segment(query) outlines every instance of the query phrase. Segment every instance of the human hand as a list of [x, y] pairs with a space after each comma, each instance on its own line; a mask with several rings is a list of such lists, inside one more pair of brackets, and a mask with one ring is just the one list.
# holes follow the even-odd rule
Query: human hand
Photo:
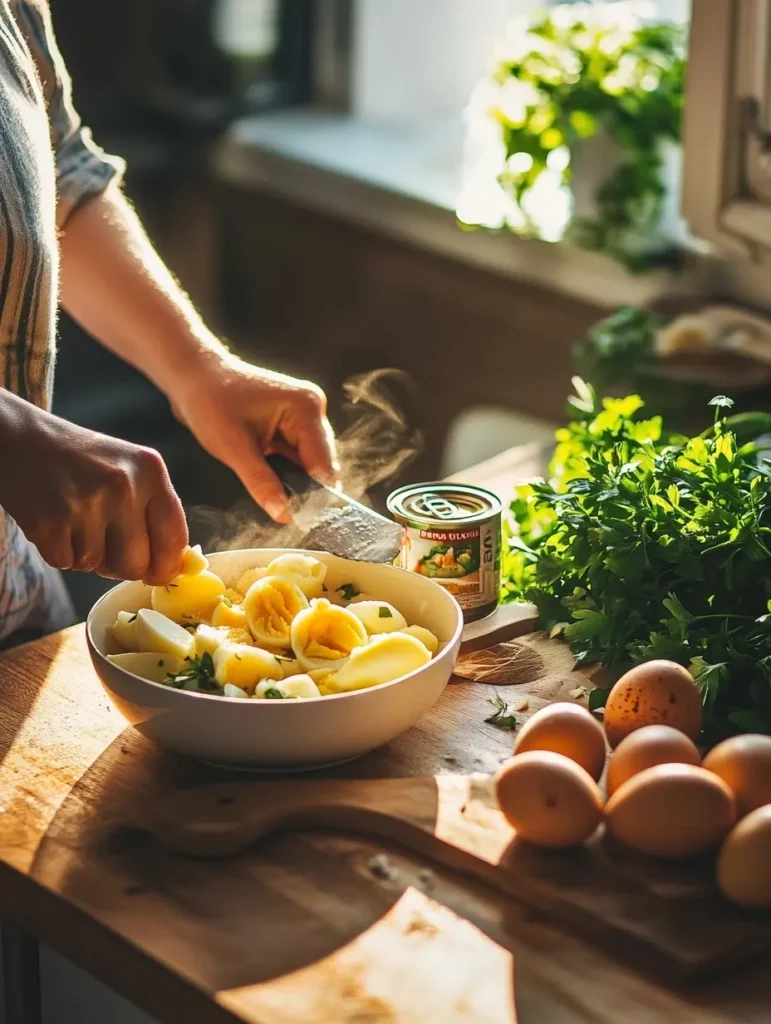
[[157, 452], [76, 426], [36, 408], [3, 390], [0, 394], [0, 504], [54, 568], [96, 572], [102, 576], [118, 579], [142, 579], [149, 584], [165, 584], [178, 573], [189, 537], [184, 513], [161, 456]]
[[170, 397], [176, 415], [191, 431], [205, 449], [236, 472], [254, 500], [277, 522], [288, 522], [291, 518], [286, 494], [278, 478], [265, 460], [265, 456], [277, 452], [286, 455], [302, 465], [310, 475], [321, 482], [334, 485], [338, 482], [339, 472], [332, 430], [326, 415], [326, 398], [322, 390], [312, 383], [253, 366], [227, 353], [212, 353], [210, 360], [176, 383]]

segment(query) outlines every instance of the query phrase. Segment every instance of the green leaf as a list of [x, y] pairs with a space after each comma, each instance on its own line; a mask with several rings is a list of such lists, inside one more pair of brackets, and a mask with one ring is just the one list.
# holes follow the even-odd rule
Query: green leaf
[[771, 734], [771, 722], [756, 711], [742, 709], [731, 711], [728, 716], [728, 720], [742, 732], [746, 732], [766, 734]]
[[727, 667], [725, 663], [715, 664], [707, 664], [701, 656], [692, 659], [689, 665], [689, 670], [694, 678], [702, 698], [703, 705], [709, 708], [715, 703], [721, 688], [727, 679]]
[[689, 613], [680, 600], [675, 594], [671, 593], [662, 601], [663, 606], [671, 613], [678, 622], [687, 625], [693, 621], [693, 616]]
[[517, 722], [512, 708], [503, 698], [497, 696], [491, 699], [486, 702], [494, 708], [494, 713], [484, 720], [488, 723], [493, 724], [500, 728], [512, 731], [517, 728]]
[[610, 692], [609, 688], [594, 687], [589, 693], [588, 700], [588, 707], [590, 711], [597, 710], [604, 707]]
[[569, 623], [565, 628], [564, 633], [566, 640], [570, 643], [591, 639], [600, 635], [605, 629], [607, 625], [607, 618], [602, 612], [586, 609], [574, 611], [573, 616], [574, 621]]

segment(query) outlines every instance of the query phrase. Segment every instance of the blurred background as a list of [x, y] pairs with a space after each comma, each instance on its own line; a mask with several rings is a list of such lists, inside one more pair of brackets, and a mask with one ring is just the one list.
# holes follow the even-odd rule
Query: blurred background
[[[576, 361], [575, 343], [619, 305], [649, 310], [667, 300], [728, 293], [726, 264], [707, 259], [681, 217], [680, 117], [690, 10], [689, 0], [538, 5], [541, 35], [527, 35], [530, 0], [86, 0], [50, 0], [59, 43], [73, 77], [76, 106], [100, 145], [128, 160], [126, 187], [159, 250], [210, 323], [238, 352], [264, 365], [317, 380], [329, 394], [333, 423], [345, 425], [345, 380], [385, 366], [406, 371], [392, 394], [423, 439], [422, 450], [393, 484], [450, 474], [516, 444], [548, 442], [561, 419]], [[236, 478], [205, 455], [173, 418], [163, 395], [63, 318], [55, 398], [55, 411], [73, 421], [161, 449], [187, 508], [203, 503], [225, 508], [241, 494]], [[648, 173], [654, 149], [655, 178], [625, 186], [656, 197], [656, 237], [642, 246], [572, 239], [569, 225], [599, 193], [589, 182], [616, 157], [596, 145], [577, 145], [601, 127]], [[84, 614], [103, 583], [82, 577], [73, 586], [80, 612]], [[629, 12], [642, 10], [655, 35], [632, 41]], [[550, 32], [570, 35], [570, 59], [552, 60]], [[611, 61], [614, 70], [582, 92], [585, 76], [596, 75], [597, 60]], [[590, 38], [575, 22], [599, 17], [602, 28]], [[603, 225], [618, 207], [606, 195]]]

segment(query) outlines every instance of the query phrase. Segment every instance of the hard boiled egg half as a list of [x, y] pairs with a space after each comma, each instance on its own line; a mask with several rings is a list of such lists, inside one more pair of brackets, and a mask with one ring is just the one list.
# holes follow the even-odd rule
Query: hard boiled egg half
[[244, 599], [243, 605], [251, 634], [257, 642], [275, 648], [289, 648], [293, 622], [304, 610], [308, 609], [308, 601], [301, 589], [294, 583], [280, 577], [271, 575], [258, 580], [250, 587]]
[[296, 584], [303, 592], [308, 599], [322, 597], [327, 570], [326, 565], [319, 560], [309, 555], [299, 553], [289, 552], [276, 557], [270, 562], [267, 568], [268, 575], [277, 576]]
[[327, 599], [318, 599], [308, 608], [298, 614], [291, 626], [291, 646], [298, 661], [304, 670], [335, 669], [344, 664], [354, 650], [367, 644], [368, 639], [366, 630], [361, 620], [348, 609], [333, 605]]

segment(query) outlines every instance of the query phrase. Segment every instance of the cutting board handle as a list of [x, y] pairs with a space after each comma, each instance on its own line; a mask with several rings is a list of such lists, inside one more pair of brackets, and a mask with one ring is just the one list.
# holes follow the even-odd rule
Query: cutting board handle
[[240, 853], [268, 834], [293, 829], [324, 829], [357, 833], [395, 844], [436, 864], [482, 882], [507, 896], [517, 895], [516, 879], [496, 869], [502, 854], [510, 844], [514, 834], [492, 802], [489, 782], [485, 777], [440, 776], [386, 780], [302, 780], [220, 784], [177, 793], [153, 805], [145, 824], [163, 845], [184, 856], [223, 857]]

